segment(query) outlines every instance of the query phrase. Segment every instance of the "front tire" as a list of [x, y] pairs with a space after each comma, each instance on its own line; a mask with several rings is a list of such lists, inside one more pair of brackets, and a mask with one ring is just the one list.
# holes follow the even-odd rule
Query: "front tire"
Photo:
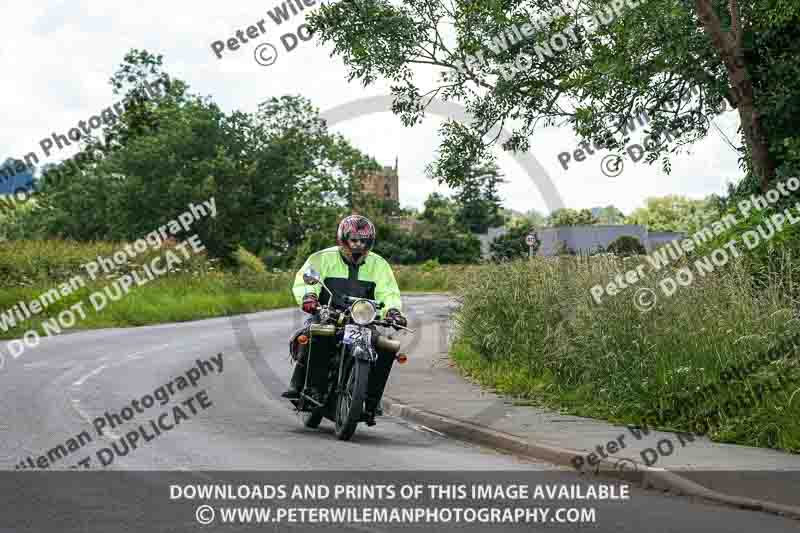
[[339, 440], [347, 441], [352, 437], [361, 418], [364, 402], [366, 398], [370, 367], [369, 363], [360, 359], [356, 359], [350, 369], [345, 387], [337, 399], [337, 408], [335, 433]]

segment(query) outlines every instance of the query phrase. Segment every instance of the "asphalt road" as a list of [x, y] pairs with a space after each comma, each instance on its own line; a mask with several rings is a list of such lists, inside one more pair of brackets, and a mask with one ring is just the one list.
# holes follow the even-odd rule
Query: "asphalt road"
[[[319, 430], [304, 429], [300, 419], [278, 395], [286, 385], [291, 369], [287, 353], [287, 336], [302, 320], [299, 310], [279, 310], [238, 317], [128, 329], [114, 329], [75, 333], [44, 340], [15, 359], [8, 355], [0, 372], [0, 471], [0, 482], [15, 479], [15, 497], [0, 505], [0, 531], [70, 530], [63, 522], [50, 529], [24, 528], [19, 513], [35, 513], [54, 521], [62, 520], [67, 508], [56, 504], [26, 509], [27, 491], [41, 489], [21, 487], [15, 466], [29, 464], [61, 444], [68, 453], [46, 459], [50, 470], [87, 465], [90, 471], [152, 471], [146, 483], [162, 490], [179, 471], [197, 472], [197, 479], [207, 483], [222, 471], [235, 471], [244, 479], [264, 479], [265, 471], [371, 471], [384, 470], [379, 479], [402, 479], [407, 471], [433, 471], [428, 476], [443, 483], [470, 478], [469, 471], [508, 471], [534, 482], [586, 483], [576, 472], [540, 462], [521, 459], [458, 441], [395, 417], [382, 417], [373, 429], [361, 425], [351, 442], [339, 442], [334, 437], [331, 422], [325, 420]], [[560, 530], [589, 529], [604, 531], [797, 531], [798, 522], [762, 513], [739, 510], [631, 487], [630, 501], [600, 503], [595, 524], [554, 525]], [[110, 491], [88, 495], [96, 505], [85, 509], [71, 500], [69, 510], [81, 509], [83, 523], [76, 522], [76, 531], [163, 530], [151, 523], [163, 509], [145, 509], [128, 530], [120, 521], [119, 511], [131, 496]], [[405, 299], [408, 310], [419, 318], [446, 316], [449, 304], [443, 296], [413, 296]], [[196, 530], [197, 524], [176, 515], [161, 522], [164, 531]], [[125, 449], [119, 440], [140, 428], [136, 449]], [[113, 429], [108, 426], [115, 414], [132, 415], [131, 420]], [[440, 339], [418, 338], [411, 342], [412, 352]], [[137, 404], [142, 413], [132, 407], [132, 401], [143, 402], [150, 395], [156, 405]], [[164, 406], [156, 399], [159, 388], [170, 397]], [[391, 528], [361, 525], [358, 530], [381, 531]], [[97, 427], [107, 412], [109, 416], [100, 436]], [[72, 485], [79, 474], [65, 473]], [[483, 526], [477, 530], [501, 530], [496, 526]], [[303, 531], [301, 525], [285, 525]], [[178, 405], [183, 417], [173, 410]]]

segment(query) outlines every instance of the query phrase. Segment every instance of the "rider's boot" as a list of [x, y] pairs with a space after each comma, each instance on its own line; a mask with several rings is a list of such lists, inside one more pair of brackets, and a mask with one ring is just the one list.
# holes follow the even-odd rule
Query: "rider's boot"
[[288, 390], [281, 394], [282, 397], [294, 400], [300, 398], [300, 393], [303, 385], [305, 366], [298, 363], [295, 366], [290, 382]]
[[375, 419], [376, 416], [382, 416], [383, 412], [380, 406], [380, 400], [376, 401], [372, 398], [367, 398], [365, 403], [364, 416], [364, 420], [367, 426], [373, 426], [376, 424]]

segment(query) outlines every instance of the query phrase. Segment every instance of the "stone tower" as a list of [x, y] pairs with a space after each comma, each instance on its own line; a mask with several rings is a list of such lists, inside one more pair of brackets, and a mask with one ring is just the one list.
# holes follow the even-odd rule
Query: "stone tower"
[[385, 166], [380, 170], [367, 173], [361, 177], [361, 187], [363, 192], [369, 194], [373, 195], [382, 200], [391, 200], [399, 202], [399, 192], [398, 159], [396, 158], [394, 169], [390, 166]]

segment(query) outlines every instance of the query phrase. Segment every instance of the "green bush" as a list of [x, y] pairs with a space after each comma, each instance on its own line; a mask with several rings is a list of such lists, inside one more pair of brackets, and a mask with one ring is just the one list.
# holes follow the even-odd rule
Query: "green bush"
[[239, 246], [234, 254], [234, 258], [240, 271], [249, 272], [259, 274], [266, 274], [266, 267], [260, 258], [243, 247]]
[[424, 262], [420, 267], [423, 272], [431, 272], [440, 268], [440, 262], [436, 259], [431, 259]]
[[527, 235], [532, 233], [537, 237], [533, 249], [534, 255], [539, 247], [541, 242], [535, 232], [535, 228], [530, 224], [524, 223], [509, 228], [508, 232], [496, 238], [491, 242], [490, 247], [491, 256], [494, 261], [508, 261], [528, 256], [530, 253], [529, 247], [525, 240]]
[[606, 251], [613, 254], [621, 256], [642, 255], [646, 254], [646, 250], [637, 237], [633, 236], [624, 235], [619, 237], [609, 244]]

